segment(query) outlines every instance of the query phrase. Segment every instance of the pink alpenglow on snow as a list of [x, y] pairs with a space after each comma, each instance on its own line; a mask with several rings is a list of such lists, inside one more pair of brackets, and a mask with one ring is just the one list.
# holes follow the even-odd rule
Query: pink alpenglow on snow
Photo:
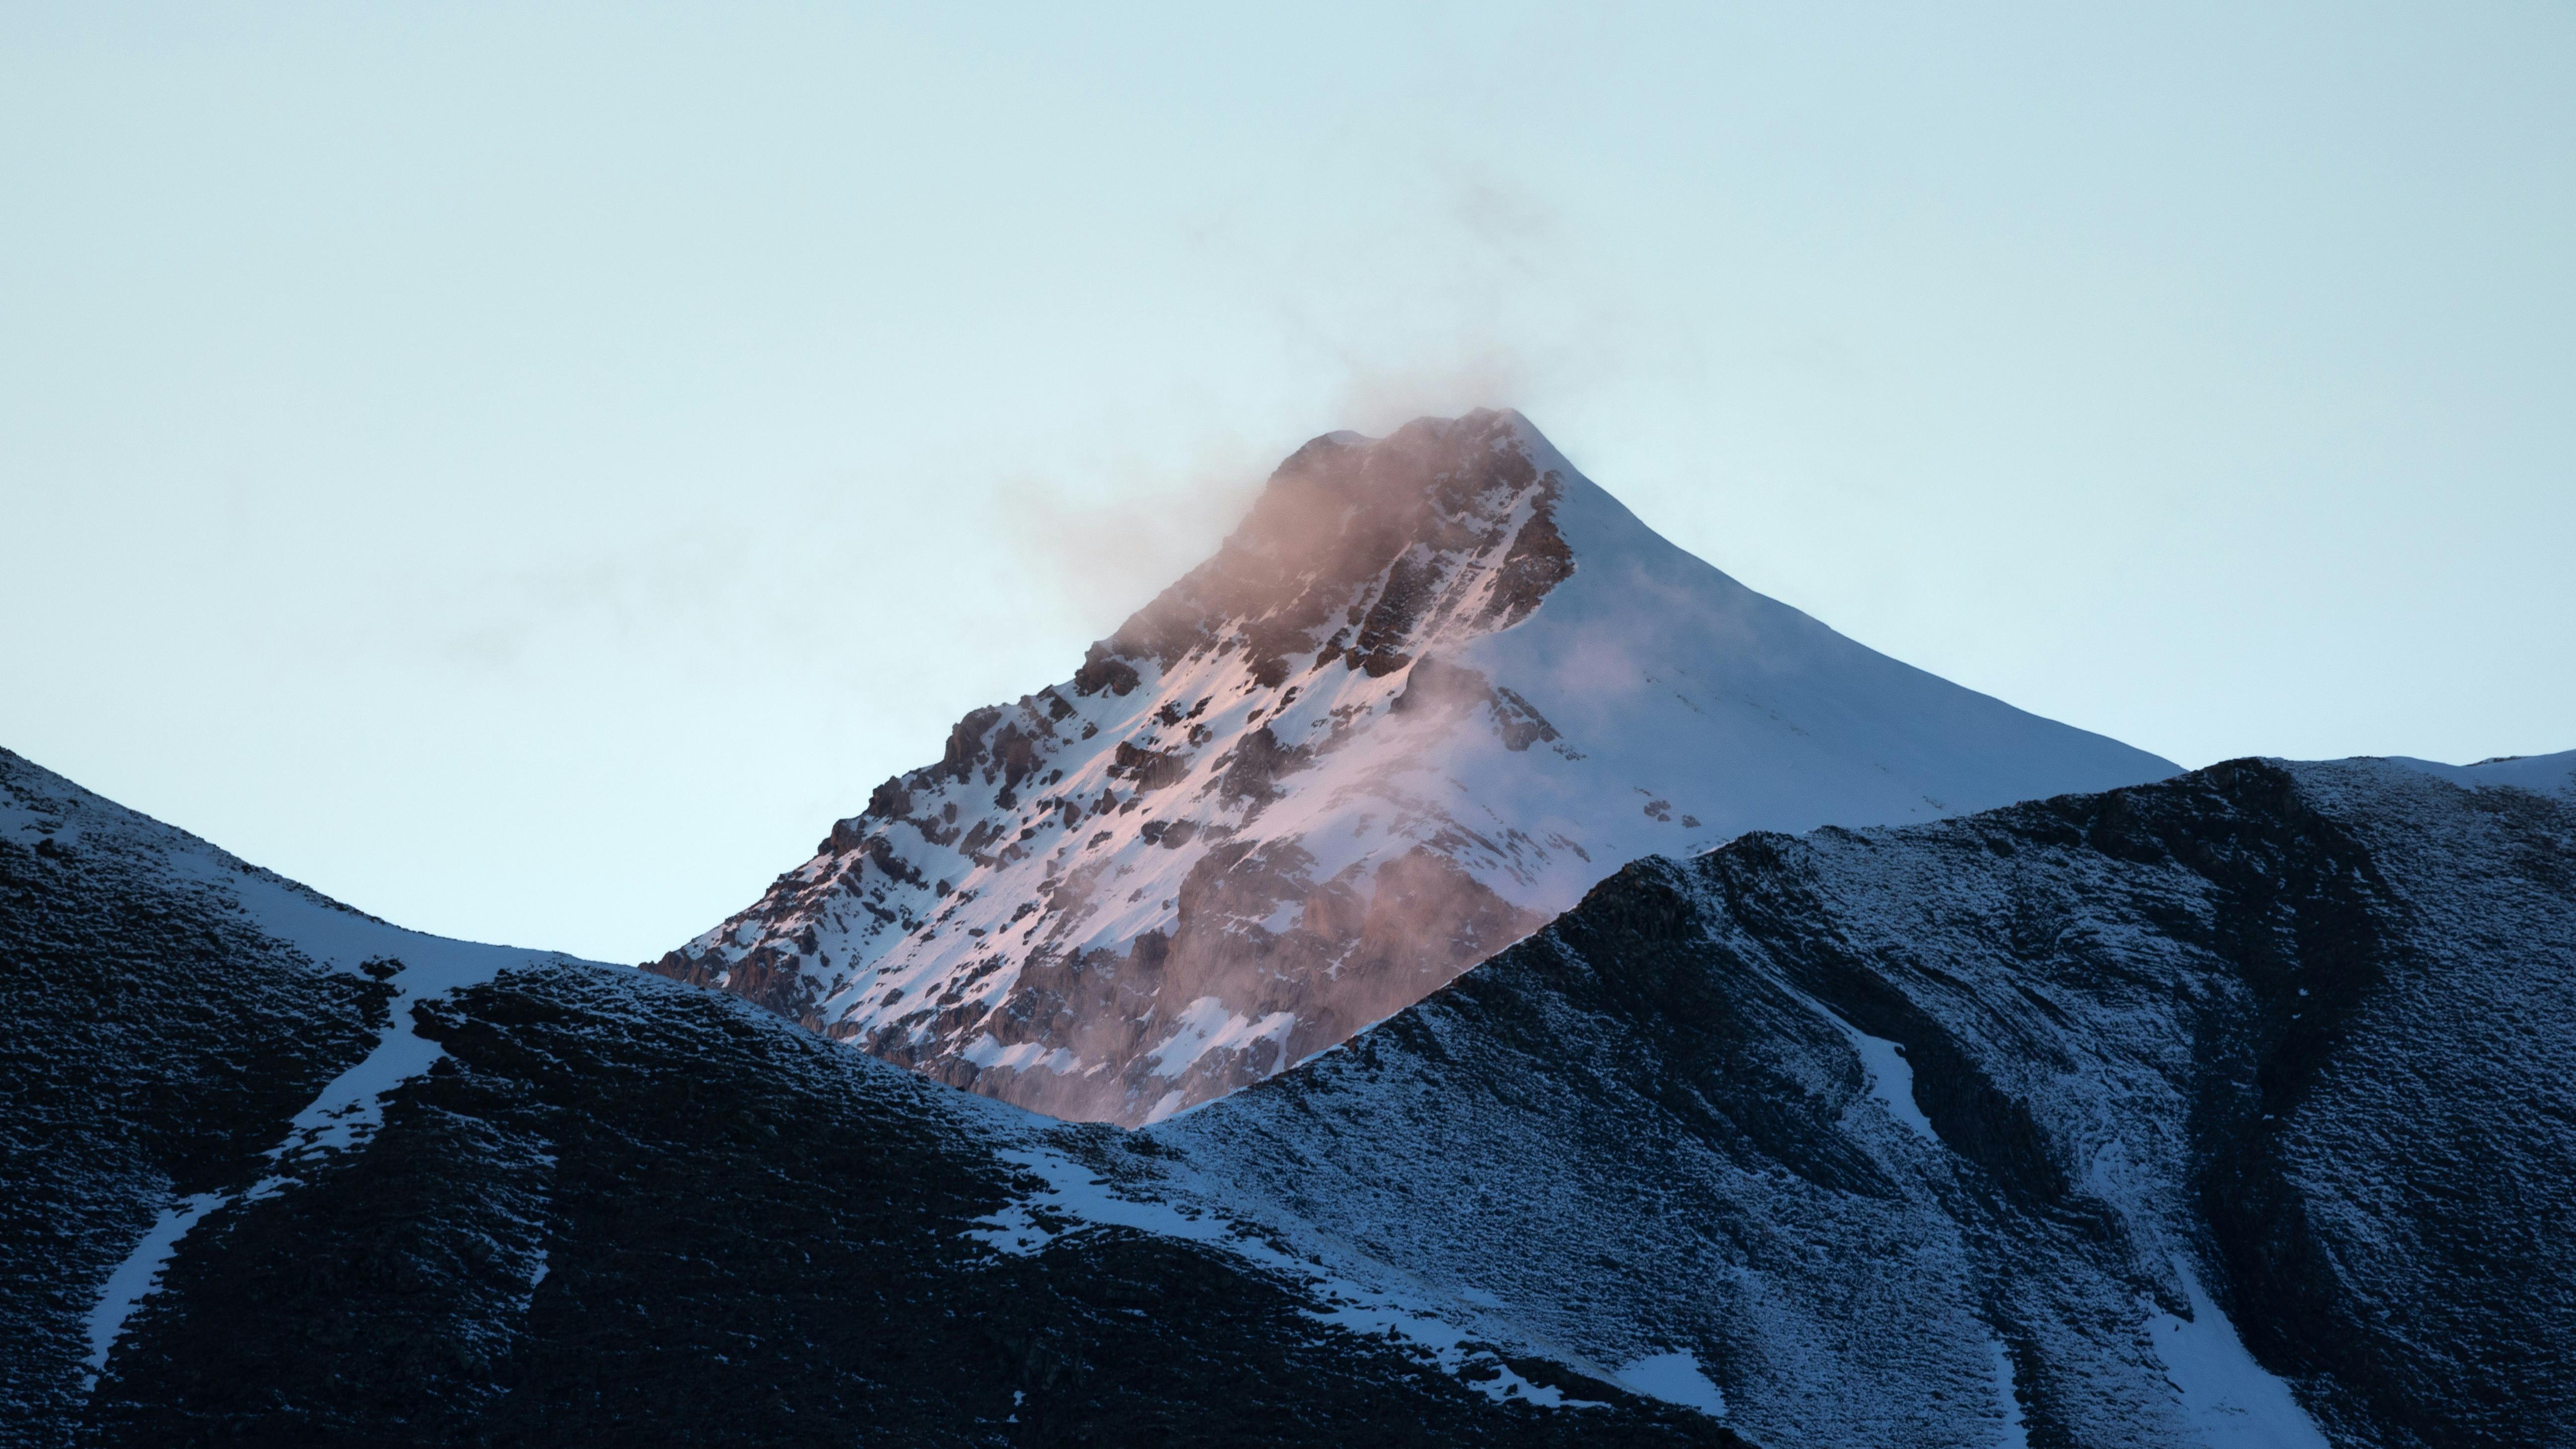
[[1742, 585], [1661, 538], [1580, 473], [1516, 412], [1417, 421], [1382, 439], [1331, 433], [1289, 457], [1220, 551], [1094, 647], [1071, 679], [959, 722], [940, 762], [891, 780], [754, 905], [650, 967], [742, 995], [828, 1035], [947, 1082], [1065, 1118], [1146, 1123], [1275, 1073], [1425, 996], [1576, 903], [1594, 883], [1641, 855], [1697, 853], [1748, 831], [1904, 823], [2163, 778], [2176, 766], [2110, 739], [2037, 717], [1885, 657]]

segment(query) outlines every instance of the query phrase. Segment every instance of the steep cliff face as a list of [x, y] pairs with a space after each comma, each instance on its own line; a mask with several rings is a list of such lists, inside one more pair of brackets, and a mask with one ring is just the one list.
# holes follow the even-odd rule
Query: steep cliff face
[[2167, 762], [1960, 689], [1863, 648], [1671, 547], [1580, 474], [1515, 413], [1417, 422], [1382, 440], [1330, 434], [1290, 457], [1221, 551], [1095, 647], [1070, 680], [960, 722], [939, 763], [891, 780], [759, 901], [650, 968], [727, 991], [933, 1077], [1061, 1117], [1143, 1123], [1271, 1074], [1415, 1000], [1534, 929], [1627, 859], [1703, 848], [1749, 829], [1912, 821], [2171, 774]]
[[1694, 860], [1634, 863], [1545, 930], [1333, 1054], [1152, 1130], [1131, 1191], [1194, 1195], [1363, 1281], [1449, 1299], [1477, 1330], [1572, 1363], [1621, 1364], [1685, 1352], [1723, 1394], [1727, 1423], [1756, 1443], [1862, 1445], [2522, 1445], [2576, 1440], [2576, 1271], [2560, 1243], [2576, 1134], [2576, 754], [2442, 772], [2471, 788], [2390, 762], [2237, 762], [2159, 784], [1903, 829], [1750, 836]]

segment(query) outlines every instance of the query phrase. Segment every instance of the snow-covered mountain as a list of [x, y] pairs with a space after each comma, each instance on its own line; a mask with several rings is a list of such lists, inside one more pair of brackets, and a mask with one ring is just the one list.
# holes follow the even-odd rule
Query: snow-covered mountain
[[1148, 1122], [1270, 1074], [1403, 1007], [1541, 925], [1631, 858], [1703, 850], [1749, 830], [1909, 822], [2160, 778], [2176, 767], [2115, 741], [2039, 718], [1877, 654], [1674, 548], [1581, 474], [1515, 412], [1420, 420], [1381, 440], [1333, 433], [1288, 458], [1224, 548], [1096, 646], [1070, 680], [959, 722], [939, 763], [890, 781], [752, 906], [650, 968], [723, 989], [935, 1078], [1066, 1118]]

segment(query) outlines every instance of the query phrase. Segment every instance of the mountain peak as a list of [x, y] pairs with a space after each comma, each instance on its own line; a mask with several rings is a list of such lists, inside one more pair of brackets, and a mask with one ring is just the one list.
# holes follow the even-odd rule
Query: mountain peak
[[1434, 639], [1510, 627], [1525, 617], [1575, 566], [1552, 515], [1567, 472], [1539, 466], [1555, 453], [1517, 413], [1476, 412], [1460, 419], [1419, 419], [1380, 441], [1337, 432], [1308, 442], [1282, 465], [1219, 552], [1133, 616], [1095, 651], [1095, 657], [1152, 658], [1166, 670], [1197, 651], [1241, 649], [1263, 689], [1285, 682], [1292, 658], [1310, 658], [1314, 669], [1337, 661], [1380, 678], [1402, 668]]
[[1748, 589], [1660, 538], [1579, 473], [1516, 411], [1483, 411], [1417, 421], [1379, 439], [1328, 433], [1290, 455], [1219, 550], [1092, 648], [1070, 680], [960, 720], [937, 763], [890, 780], [751, 908], [652, 965], [658, 972], [725, 989], [937, 1078], [1061, 1116], [1145, 1122], [1268, 1075], [1411, 1003], [1573, 904], [1594, 882], [1634, 857], [1704, 850], [1746, 830], [1904, 822], [2172, 774], [2167, 761], [2021, 712], [1883, 657]]

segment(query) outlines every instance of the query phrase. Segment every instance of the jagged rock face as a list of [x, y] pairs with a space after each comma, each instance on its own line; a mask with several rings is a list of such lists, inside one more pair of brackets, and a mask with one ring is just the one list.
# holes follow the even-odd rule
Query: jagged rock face
[[1288, 459], [1225, 547], [1091, 650], [1072, 680], [959, 722], [939, 763], [890, 781], [754, 906], [650, 967], [727, 991], [935, 1078], [1066, 1118], [1146, 1122], [1266, 1076], [1405, 1006], [1534, 929], [1626, 859], [1708, 846], [1747, 829], [1911, 820], [2170, 774], [2168, 762], [2019, 712], [1874, 654], [1672, 548], [1576, 471], [1516, 413], [1417, 422], [1382, 440], [1330, 434]]
[[1755, 1443], [1860, 1446], [2503, 1446], [2576, 1443], [2576, 1270], [2563, 1246], [2576, 1118], [2576, 753], [2431, 773], [2388, 762], [2233, 762], [2172, 781], [1903, 829], [1752, 835], [1690, 861], [1638, 861], [1540, 933], [1331, 1055], [1146, 1132], [1133, 1186], [1197, 1195], [1341, 1273], [1472, 1306], [1532, 1351], [1580, 1364], [1686, 1350], [1724, 1393], [1728, 1423]]

